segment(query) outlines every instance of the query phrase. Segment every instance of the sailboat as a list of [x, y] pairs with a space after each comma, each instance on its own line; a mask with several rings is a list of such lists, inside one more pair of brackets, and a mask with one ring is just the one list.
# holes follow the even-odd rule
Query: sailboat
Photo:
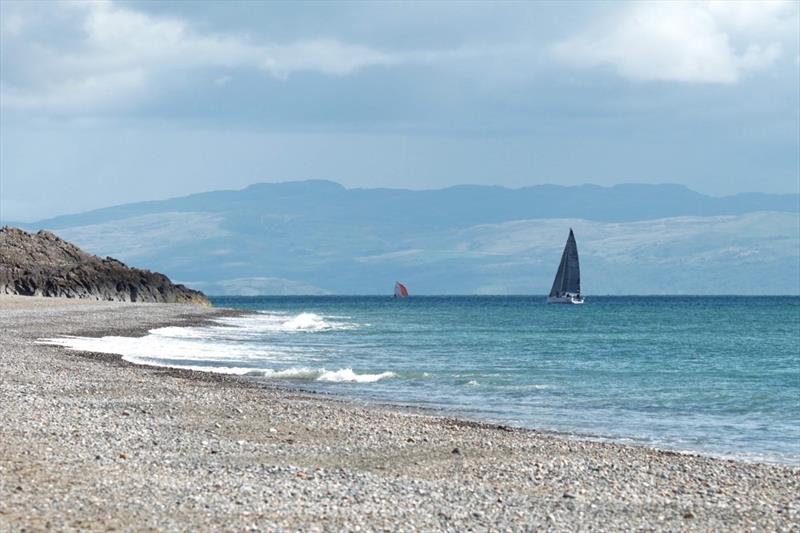
[[580, 293], [580, 272], [578, 252], [576, 242], [571, 228], [569, 234], [560, 262], [547, 302], [549, 303], [582, 304], [584, 301]]
[[405, 285], [398, 281], [395, 283], [394, 290], [394, 298], [405, 298], [409, 296], [408, 290]]

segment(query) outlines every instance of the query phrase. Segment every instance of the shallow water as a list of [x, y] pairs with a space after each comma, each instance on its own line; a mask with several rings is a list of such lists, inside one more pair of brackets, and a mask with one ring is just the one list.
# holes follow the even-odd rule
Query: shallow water
[[79, 349], [119, 353], [132, 362], [247, 375], [257, 379], [275, 380], [366, 400], [434, 408], [457, 415], [529, 427], [750, 460], [800, 464], [800, 297], [590, 297], [583, 306], [545, 305], [543, 297], [415, 297], [400, 300], [384, 297], [214, 297], [214, 305], [259, 311], [256, 315], [222, 319], [213, 327], [161, 328], [142, 338], [62, 339], [57, 342]]

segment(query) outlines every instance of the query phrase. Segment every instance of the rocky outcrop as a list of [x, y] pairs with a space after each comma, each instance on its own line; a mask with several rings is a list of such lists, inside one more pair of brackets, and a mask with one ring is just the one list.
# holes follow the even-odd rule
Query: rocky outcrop
[[101, 258], [90, 254], [49, 232], [43, 231], [33, 234], [13, 227], [2, 227], [0, 231], [0, 294], [33, 295], [115, 301], [176, 303], [211, 305], [203, 293], [172, 282], [163, 274], [132, 268], [111, 257]]

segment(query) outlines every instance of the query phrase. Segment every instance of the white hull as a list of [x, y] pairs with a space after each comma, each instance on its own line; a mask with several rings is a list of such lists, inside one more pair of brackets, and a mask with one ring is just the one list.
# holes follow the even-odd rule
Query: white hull
[[583, 298], [579, 296], [561, 296], [555, 297], [548, 297], [547, 303], [574, 304], [583, 304], [584, 302]]

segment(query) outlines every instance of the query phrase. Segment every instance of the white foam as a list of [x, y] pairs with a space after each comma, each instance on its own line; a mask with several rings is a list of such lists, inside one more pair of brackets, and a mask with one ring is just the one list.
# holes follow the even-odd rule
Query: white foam
[[268, 345], [240, 344], [222, 341], [212, 342], [190, 338], [167, 337], [155, 333], [142, 337], [127, 337], [109, 336], [97, 338], [68, 336], [64, 337], [39, 339], [36, 343], [62, 346], [73, 350], [122, 355], [124, 359], [141, 364], [158, 364], [159, 360], [203, 361], [226, 362], [282, 359], [285, 354], [272, 349]]
[[180, 338], [245, 340], [279, 332], [313, 332], [339, 330], [349, 330], [359, 328], [359, 324], [343, 321], [349, 317], [330, 316], [326, 317], [310, 312], [306, 312], [295, 315], [278, 312], [259, 312], [237, 317], [221, 317], [214, 320], [215, 325], [203, 327], [168, 327], [151, 330], [151, 334], [165, 337]]
[[195, 371], [264, 378], [269, 379], [277, 379], [345, 383], [372, 383], [384, 379], [388, 379], [396, 376], [396, 374], [388, 371], [376, 374], [358, 374], [350, 368], [345, 368], [333, 371], [326, 370], [324, 367], [317, 369], [306, 367], [292, 367], [280, 370], [266, 368], [214, 366], [198, 365], [186, 365], [156, 364], [150, 361], [145, 361], [132, 357], [122, 357], [127, 361], [137, 364], [185, 369]]
[[345, 368], [333, 371], [326, 370], [325, 368], [315, 369], [304, 367], [294, 367], [282, 370], [263, 369], [255, 370], [251, 369], [245, 375], [277, 379], [286, 379], [311, 380], [323, 382], [352, 383], [372, 383], [384, 379], [395, 377], [395, 373], [391, 372], [384, 372], [376, 374], [358, 374], [350, 368]]
[[376, 374], [359, 374], [348, 368], [331, 371], [321, 368], [317, 369], [306, 367], [295, 367], [279, 370], [268, 368], [211, 366], [199, 365], [158, 365], [148, 361], [143, 361], [130, 357], [123, 358], [132, 363], [205, 372], [273, 379], [346, 383], [372, 383], [384, 379], [388, 379], [396, 376], [396, 374], [388, 371]]
[[303, 313], [283, 322], [281, 325], [281, 331], [296, 331], [300, 330], [311, 331], [318, 331], [334, 329], [335, 326], [327, 322], [320, 316], [314, 313]]
[[326, 371], [323, 369], [316, 381], [337, 382], [372, 383], [384, 379], [395, 377], [394, 373], [389, 371], [376, 374], [357, 374], [350, 368], [345, 368], [335, 371]]
[[[129, 337], [109, 336], [97, 338], [69, 336], [38, 339], [36, 343], [61, 346], [73, 350], [121, 355], [123, 360], [136, 364], [222, 374], [247, 376], [274, 379], [300, 380], [339, 383], [371, 383], [396, 376], [393, 372], [370, 373], [358, 374], [351, 368], [331, 370], [301, 366], [278, 370], [258, 365], [286, 359], [287, 353], [271, 350], [268, 346], [230, 342], [213, 342], [195, 328], [160, 328], [143, 337]], [[314, 315], [299, 319], [293, 327], [321, 327]]]
[[37, 342], [62, 346], [75, 350], [117, 354], [132, 362], [165, 366], [171, 363], [187, 362], [173, 366], [187, 367], [196, 362], [220, 363], [220, 367], [227, 366], [252, 366], [253, 361], [270, 362], [286, 362], [299, 356], [307, 358], [310, 354], [300, 352], [301, 348], [283, 343], [273, 343], [269, 340], [280, 334], [355, 329], [359, 324], [330, 319], [314, 313], [293, 314], [272, 312], [260, 312], [238, 317], [225, 317], [216, 319], [214, 325], [201, 327], [166, 327], [153, 329], [145, 337], [125, 337], [109, 336], [100, 338], [78, 337], [62, 337], [50, 339], [41, 339]]

